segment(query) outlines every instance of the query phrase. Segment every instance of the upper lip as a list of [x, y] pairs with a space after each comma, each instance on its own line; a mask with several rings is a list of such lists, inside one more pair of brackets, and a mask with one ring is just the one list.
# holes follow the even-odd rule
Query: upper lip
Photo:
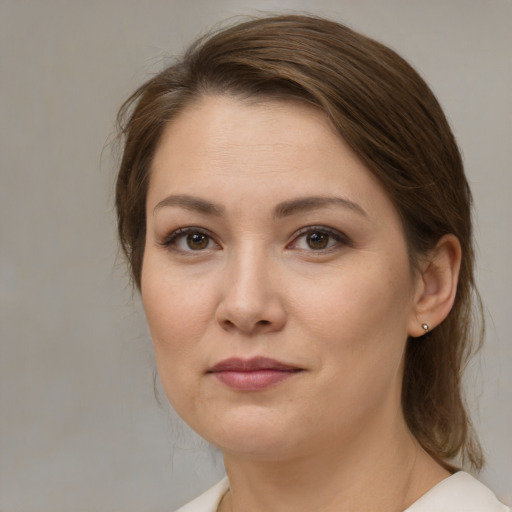
[[222, 371], [243, 372], [248, 372], [262, 370], [287, 371], [299, 371], [301, 368], [291, 365], [266, 357], [255, 357], [250, 359], [236, 358], [231, 358], [223, 360], [211, 367], [207, 373], [224, 372]]

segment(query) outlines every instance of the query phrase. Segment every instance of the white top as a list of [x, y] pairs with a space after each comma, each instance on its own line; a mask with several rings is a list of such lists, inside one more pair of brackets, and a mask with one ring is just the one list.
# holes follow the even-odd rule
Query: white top
[[[484, 485], [467, 473], [461, 471], [452, 475], [435, 486], [403, 512], [512, 512], [510, 508], [499, 502], [493, 493]], [[175, 512], [216, 512], [221, 499], [229, 487], [229, 481], [225, 478], [197, 498]]]

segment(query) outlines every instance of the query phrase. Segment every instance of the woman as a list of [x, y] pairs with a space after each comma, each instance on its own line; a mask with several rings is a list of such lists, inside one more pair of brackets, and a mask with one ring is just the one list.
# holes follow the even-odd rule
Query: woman
[[475, 292], [470, 212], [471, 196], [456, 143], [439, 105], [421, 77], [393, 51], [334, 22], [308, 16], [277, 16], [245, 22], [198, 41], [182, 59], [139, 88], [119, 112], [125, 146], [117, 183], [116, 200], [120, 238], [135, 284], [140, 289], [154, 344], [159, 376], [171, 404], [193, 429], [222, 450], [228, 478], [180, 511], [187, 511], [441, 511], [508, 511], [487, 488], [454, 466], [454, 457], [480, 469], [484, 461], [461, 395], [461, 369], [472, 349]]

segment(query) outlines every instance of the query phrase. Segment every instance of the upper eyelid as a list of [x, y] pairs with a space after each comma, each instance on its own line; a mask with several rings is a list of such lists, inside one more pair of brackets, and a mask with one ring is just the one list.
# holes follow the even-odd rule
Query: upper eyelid
[[347, 242], [350, 241], [349, 237], [341, 231], [337, 229], [326, 226], [318, 225], [312, 225], [310, 226], [306, 226], [295, 231], [290, 238], [294, 239], [311, 232], [317, 231], [325, 233], [336, 237]]
[[207, 236], [216, 244], [220, 246], [220, 244], [216, 236], [207, 229], [196, 226], [187, 226], [185, 227], [181, 227], [171, 231], [171, 232], [163, 237], [161, 241], [157, 242], [161, 245], [167, 247], [173, 243], [177, 238], [181, 236], [185, 236], [191, 233], [199, 233], [203, 234]]

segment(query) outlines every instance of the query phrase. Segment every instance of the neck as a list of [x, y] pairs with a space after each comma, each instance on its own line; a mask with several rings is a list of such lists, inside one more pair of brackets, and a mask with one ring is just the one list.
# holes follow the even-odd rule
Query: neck
[[225, 467], [230, 480], [230, 491], [219, 510], [233, 512], [298, 512], [316, 510], [327, 512], [342, 512], [365, 511], [396, 512], [403, 511], [438, 482], [450, 474], [435, 462], [415, 441], [401, 418], [400, 427], [383, 430], [383, 425], [374, 424], [344, 446], [335, 446], [332, 442], [320, 444], [312, 451], [293, 458], [277, 460], [255, 460], [249, 457], [241, 457], [231, 454], [225, 454]]

